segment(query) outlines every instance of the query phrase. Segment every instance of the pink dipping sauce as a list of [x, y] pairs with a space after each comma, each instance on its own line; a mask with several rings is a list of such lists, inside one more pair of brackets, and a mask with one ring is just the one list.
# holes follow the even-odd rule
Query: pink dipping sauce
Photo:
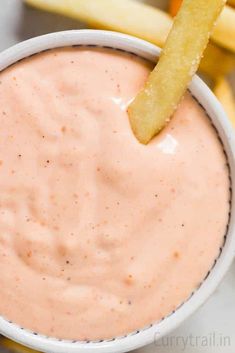
[[0, 74], [0, 245], [0, 315], [26, 328], [57, 338], [91, 340], [112, 338], [142, 328], [163, 318], [188, 298], [204, 279], [219, 254], [224, 238], [228, 221], [230, 192], [226, 158], [216, 133], [204, 111], [188, 93], [169, 125], [147, 147], [138, 143], [131, 131], [126, 110], [128, 104], [143, 85], [149, 73], [150, 65], [137, 57], [113, 50], [81, 48], [65, 48], [45, 52], [17, 63]]

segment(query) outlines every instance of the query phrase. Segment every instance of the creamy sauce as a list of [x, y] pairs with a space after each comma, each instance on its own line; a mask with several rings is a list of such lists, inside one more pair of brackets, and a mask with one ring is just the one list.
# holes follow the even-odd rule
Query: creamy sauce
[[126, 107], [143, 85], [150, 69], [147, 63], [133, 56], [116, 51], [80, 48], [68, 48], [45, 52], [18, 63], [0, 74], [0, 263], [0, 313], [6, 318], [33, 331], [60, 338], [89, 340], [110, 338], [139, 329], [162, 318], [187, 299], [194, 289], [201, 283], [217, 257], [225, 235], [229, 209], [229, 182], [226, 161], [220, 142], [204, 111], [188, 93], [168, 127], [147, 146], [139, 144], [130, 130]]

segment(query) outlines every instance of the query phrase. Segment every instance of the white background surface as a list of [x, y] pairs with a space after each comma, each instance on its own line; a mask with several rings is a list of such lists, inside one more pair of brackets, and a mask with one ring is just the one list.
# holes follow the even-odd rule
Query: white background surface
[[[224, 280], [210, 300], [179, 328], [171, 334], [169, 338], [164, 339], [154, 345], [135, 351], [135, 353], [178, 353], [182, 352], [193, 353], [230, 353], [235, 352], [235, 263]], [[83, 25], [62, 17], [37, 11], [23, 6], [22, 0], [0, 0], [0, 51], [18, 42], [28, 38], [49, 32], [70, 29], [82, 28]], [[161, 2], [163, 6], [168, 2], [165, 0], [149, 0], [148, 3], [153, 4], [157, 4]]]

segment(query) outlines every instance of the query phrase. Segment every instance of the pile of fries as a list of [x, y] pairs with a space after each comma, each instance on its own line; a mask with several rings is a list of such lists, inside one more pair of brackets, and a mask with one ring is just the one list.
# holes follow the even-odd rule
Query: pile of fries
[[[91, 27], [101, 29], [107, 29], [129, 34], [149, 41], [161, 47], [163, 47], [173, 24], [173, 20], [181, 6], [183, 0], [169, 0], [168, 13], [165, 12], [155, 7], [144, 4], [135, 0], [40, 0], [24, 0], [27, 4], [39, 9], [64, 15], [77, 19], [86, 23]], [[200, 63], [199, 72], [207, 76], [211, 81], [214, 92], [223, 105], [232, 122], [235, 127], [235, 100], [233, 91], [228, 76], [235, 68], [235, 0], [228, 0], [223, 10], [211, 35], [211, 40]], [[191, 23], [188, 23], [188, 28], [190, 28]]]

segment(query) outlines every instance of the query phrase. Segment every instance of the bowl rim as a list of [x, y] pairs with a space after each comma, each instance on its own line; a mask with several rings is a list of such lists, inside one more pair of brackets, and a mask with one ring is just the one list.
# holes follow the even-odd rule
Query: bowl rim
[[[235, 198], [233, 191], [231, 195], [231, 215], [225, 244], [218, 259], [207, 277], [202, 284], [185, 303], [182, 304], [176, 311], [157, 323], [123, 337], [118, 337], [112, 340], [107, 340], [96, 342], [88, 342], [61, 340], [34, 333], [15, 324], [0, 316], [0, 333], [9, 338], [31, 348], [48, 353], [80, 353], [84, 352], [89, 353], [115, 353], [124, 352], [144, 346], [158, 340], [163, 336], [169, 333], [179, 325], [204, 303], [213, 292], [224, 276], [229, 268], [235, 255], [235, 210], [234, 212]], [[96, 30], [72, 30], [68, 31], [55, 32], [30, 39], [15, 45], [8, 49], [0, 53], [0, 71], [17, 62], [22, 59], [49, 49], [70, 46], [93, 46], [114, 48], [132, 53], [151, 61], [155, 61], [161, 51], [158, 47], [143, 40], [127, 35], [116, 32]], [[194, 76], [189, 88], [193, 95], [206, 110], [218, 132], [223, 144], [227, 156], [231, 174], [231, 183], [232, 191], [235, 187], [235, 139], [233, 129], [220, 103], [204, 82], [199, 77]]]

